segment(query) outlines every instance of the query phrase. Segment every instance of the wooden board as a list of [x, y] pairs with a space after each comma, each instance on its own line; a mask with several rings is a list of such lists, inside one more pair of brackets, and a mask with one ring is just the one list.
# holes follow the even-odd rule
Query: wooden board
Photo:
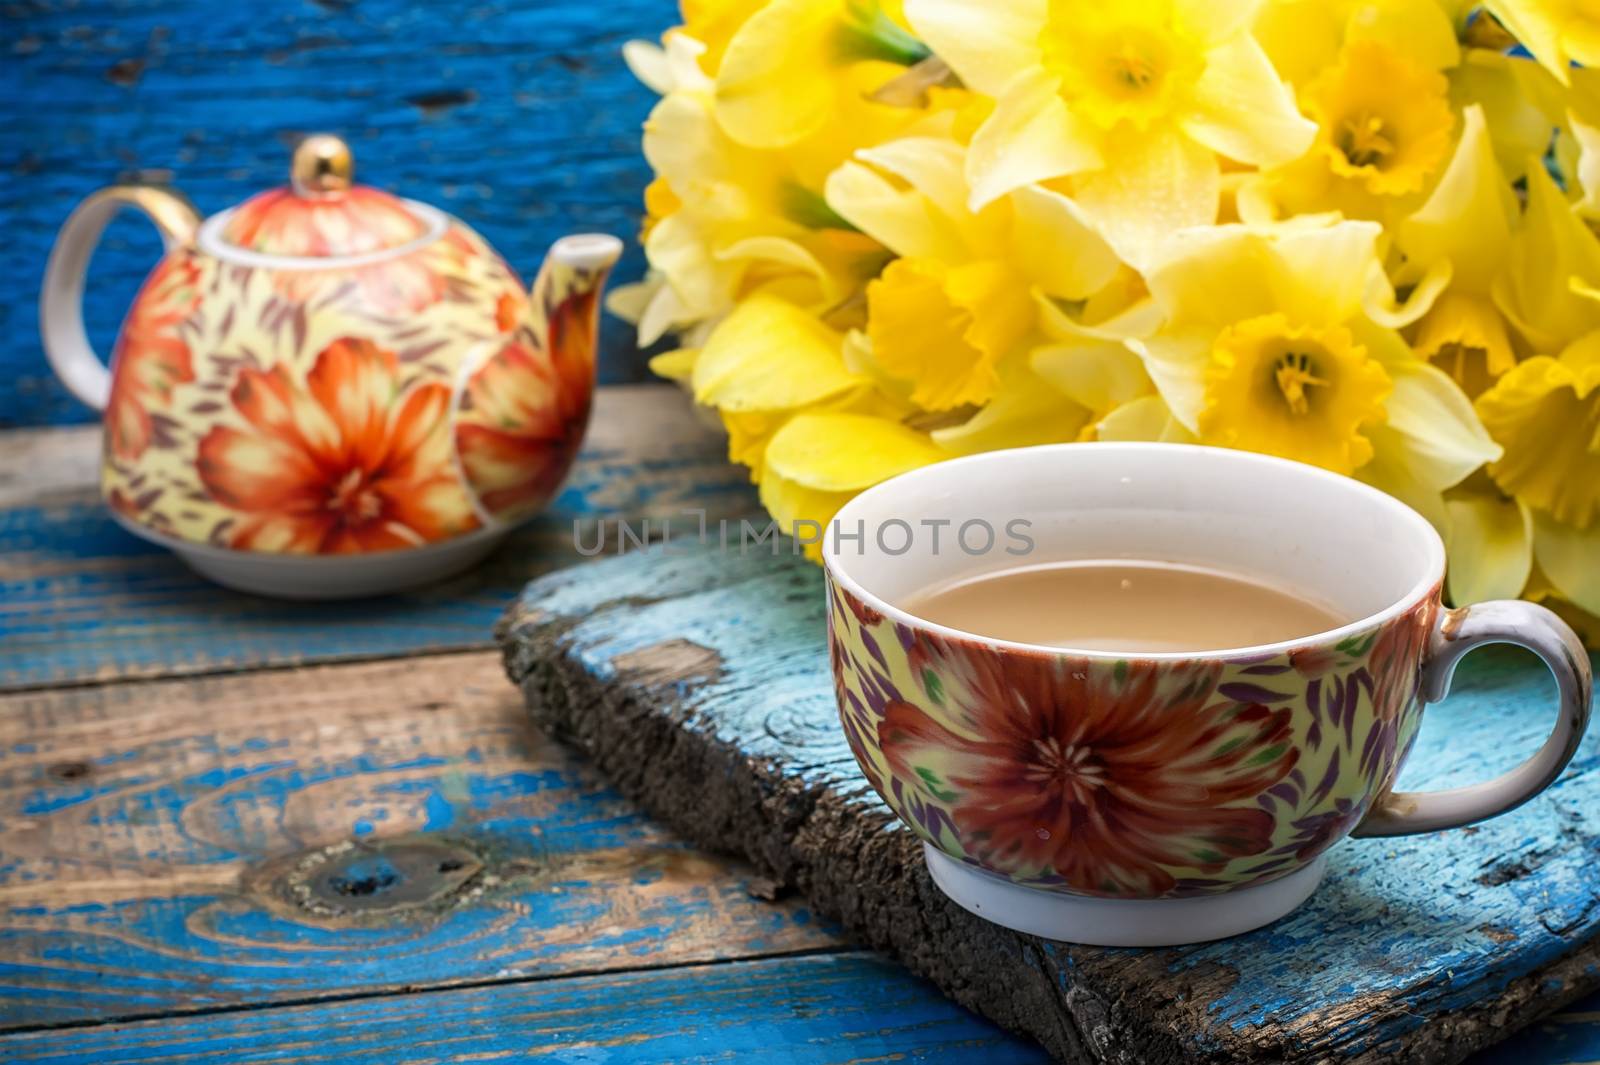
[[[431, 3], [420, 0], [374, 0], [281, 4], [219, 4], [205, 0], [37, 0], [0, 8], [0, 164], [9, 194], [0, 200], [0, 268], [9, 283], [0, 294], [0, 381], [0, 427], [92, 419], [55, 381], [38, 343], [36, 293], [54, 234], [78, 200], [103, 185], [132, 180], [173, 183], [207, 214], [286, 181], [288, 150], [300, 132], [326, 129], [348, 137], [356, 153], [357, 179], [446, 209], [479, 230], [528, 281], [552, 239], [569, 232], [598, 229], [631, 239], [637, 230], [648, 171], [639, 149], [640, 127], [654, 99], [621, 62], [620, 48], [628, 38], [656, 36], [677, 20], [672, 0]], [[148, 224], [131, 216], [113, 224], [91, 270], [85, 318], [93, 345], [105, 354], [138, 285], [160, 255], [160, 241]], [[636, 381], [646, 374], [629, 326], [609, 318], [603, 331], [602, 379]], [[635, 280], [643, 270], [643, 255], [632, 241], [618, 277]]]
[[716, 516], [744, 512], [756, 505], [746, 475], [726, 461], [724, 440], [697, 422], [680, 390], [664, 384], [601, 389], [590, 436], [566, 487], [547, 513], [521, 529], [485, 564], [459, 579], [383, 600], [325, 604], [287, 604], [224, 591], [196, 576], [172, 555], [121, 530], [96, 498], [98, 434], [91, 429], [0, 435], [0, 691], [42, 684], [136, 676], [187, 674], [273, 663], [313, 662], [488, 646], [493, 623], [513, 594], [532, 576], [581, 558], [574, 544], [574, 524], [591, 550], [604, 526], [606, 550], [618, 550], [617, 520], [627, 520], [636, 531], [649, 519], [659, 537], [662, 520], [692, 521], [683, 508], [700, 508]]
[[[959, 1000], [1070, 1060], [1128, 1062], [1249, 1060], [1456, 1061], [1600, 985], [1600, 823], [1600, 743], [1592, 735], [1554, 788], [1514, 814], [1462, 831], [1420, 837], [1344, 842], [1332, 854], [1328, 880], [1306, 907], [1268, 928], [1220, 943], [1157, 951], [1117, 951], [1050, 944], [990, 926], [942, 899], [925, 874], [916, 843], [863, 782], [838, 727], [824, 649], [821, 575], [802, 559], [729, 555], [689, 545], [668, 556], [658, 549], [563, 571], [532, 583], [502, 629], [508, 666], [522, 686], [536, 721], [593, 758], [620, 790], [700, 844], [741, 855], [874, 946], [887, 949]], [[1401, 786], [1431, 787], [1486, 778], [1534, 749], [1548, 730], [1549, 678], [1520, 653], [1488, 651], [1467, 660], [1450, 703], [1431, 711]]]
[[[272, 604], [245, 602], [177, 571], [167, 603], [138, 583], [157, 554], [108, 526], [92, 551], [71, 547], [99, 513], [93, 506], [96, 434], [79, 429], [0, 434], [0, 524], [18, 531], [0, 549], [0, 659], [30, 670], [0, 701], [0, 1020], [0, 1060], [339, 1060], [452, 1062], [606, 1055], [613, 1061], [701, 1060], [736, 1053], [740, 1061], [1031, 1062], [1030, 1050], [907, 974], [840, 943], [840, 930], [756, 868], [693, 850], [520, 722], [523, 712], [493, 653], [455, 652], [431, 630], [458, 616], [462, 647], [488, 646], [490, 624], [524, 578], [557, 560], [536, 554], [512, 559], [503, 591], [487, 581], [470, 601], [448, 588], [418, 600], [375, 600], [342, 614], [271, 615]], [[751, 501], [742, 477], [669, 389], [603, 391], [584, 482], [561, 506], [592, 500], [595, 517], [690, 503], [741, 510]], [[1551, 1065], [1600, 1058], [1600, 1001], [1562, 1013], [1513, 1043], [1493, 1065]], [[704, 574], [658, 570], [638, 600], [684, 594]], [[470, 899], [452, 876], [513, 875]], [[18, 618], [32, 618], [54, 634], [16, 650], [29, 636]], [[804, 745], [776, 715], [771, 728]]]
[[531, 728], [492, 650], [428, 658], [53, 690], [0, 697], [0, 1030], [295, 1001], [403, 988], [547, 977], [819, 950], [838, 946], [839, 934], [795, 899], [769, 904], [749, 868], [689, 849]]
[[887, 961], [860, 954], [761, 960], [440, 992], [0, 1038], [0, 1059], [44, 1065], [181, 1061], [187, 1065], [243, 1061], [391, 1065], [409, 1062], [551, 1061], [644, 1065], [664, 1063], [761, 1062], [806, 1065], [907, 1061], [927, 1063], [1002, 1062], [1006, 1065], [1038, 1065], [1045, 1057], [942, 998], [924, 983]]

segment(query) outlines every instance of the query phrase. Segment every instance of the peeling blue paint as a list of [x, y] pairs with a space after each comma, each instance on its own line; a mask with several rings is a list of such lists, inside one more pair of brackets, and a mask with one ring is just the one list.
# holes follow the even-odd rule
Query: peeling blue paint
[[[1600, 823], [1600, 733], [1588, 737], [1572, 767], [1549, 792], [1515, 812], [1468, 830], [1394, 839], [1345, 841], [1331, 852], [1329, 877], [1308, 904], [1270, 927], [1234, 939], [1173, 950], [1172, 974], [1218, 966], [1238, 974], [1230, 990], [1207, 1005], [1213, 1031], [1245, 1032], [1270, 1022], [1293, 1029], [1296, 1019], [1361, 1003], [1337, 1038], [1340, 1054], [1380, 1046], [1439, 1014], [1466, 1007], [1543, 968], [1600, 932]], [[565, 652], [600, 679], [615, 677], [619, 656], [670, 641], [689, 641], [714, 653], [722, 668], [687, 693], [682, 711], [716, 738], [768, 759], [802, 782], [844, 789], [865, 787], [839, 728], [823, 642], [821, 575], [807, 563], [785, 559], [739, 560], [711, 552], [675, 559], [654, 550], [552, 575], [529, 586], [523, 604], [572, 620]], [[1430, 710], [1399, 787], [1422, 790], [1489, 778], [1537, 750], [1551, 726], [1548, 672], [1522, 652], [1489, 648], [1463, 662], [1450, 700]], [[1499, 877], [1485, 875], [1514, 859], [1528, 866]], [[1047, 945], [1067, 981], [1070, 956]], [[645, 589], [656, 602], [638, 602]]]

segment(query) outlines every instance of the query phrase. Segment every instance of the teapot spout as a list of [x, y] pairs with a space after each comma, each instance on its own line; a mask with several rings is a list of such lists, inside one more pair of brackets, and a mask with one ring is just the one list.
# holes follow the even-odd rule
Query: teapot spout
[[530, 291], [535, 333], [557, 364], [572, 370], [585, 363], [591, 372], [596, 356], [600, 292], [608, 275], [622, 253], [622, 242], [615, 237], [603, 234], [578, 234], [564, 237], [554, 242]]

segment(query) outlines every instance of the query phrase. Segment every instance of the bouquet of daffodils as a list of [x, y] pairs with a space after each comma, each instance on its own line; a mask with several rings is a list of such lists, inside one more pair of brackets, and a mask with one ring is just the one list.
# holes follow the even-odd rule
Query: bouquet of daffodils
[[1600, 89], [1600, 31], [1590, 5], [1535, 0], [1060, 0], [683, 0], [683, 26], [625, 51], [633, 71], [662, 97], [645, 124], [643, 150], [657, 177], [646, 191], [648, 278], [612, 298], [647, 345], [670, 333], [681, 345], [651, 364], [721, 416], [733, 460], [746, 465], [778, 523], [826, 522], [851, 494], [911, 468], [975, 451], [1078, 439], [1190, 441], [1271, 453], [1357, 477], [1406, 501], [1436, 524], [1450, 548], [1449, 593], [1456, 602], [1519, 596], [1551, 600], [1595, 640], [1600, 605]]

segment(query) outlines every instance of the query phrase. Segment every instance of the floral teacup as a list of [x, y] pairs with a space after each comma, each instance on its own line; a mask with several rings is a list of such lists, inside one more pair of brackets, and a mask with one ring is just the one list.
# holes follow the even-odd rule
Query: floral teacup
[[[1164, 945], [1218, 938], [1269, 923], [1299, 905], [1320, 882], [1327, 848], [1347, 835], [1401, 835], [1462, 826], [1515, 808], [1547, 787], [1572, 757], [1589, 716], [1591, 680], [1587, 655], [1568, 627], [1544, 608], [1518, 600], [1449, 609], [1440, 605], [1445, 549], [1430, 523], [1403, 504], [1359, 482], [1304, 465], [1244, 452], [1175, 445], [1104, 443], [1061, 445], [982, 454], [919, 469], [864, 492], [841, 510], [825, 534], [830, 653], [843, 726], [868, 781], [922, 840], [932, 878], [953, 901], [998, 924], [1058, 940], [1120, 946]], [[1118, 654], [1015, 643], [950, 629], [913, 616], [898, 605], [943, 580], [1042, 562], [1119, 557], [1185, 562], [1245, 574], [1323, 601], [1354, 620], [1330, 632], [1270, 645], [1204, 652]], [[1521, 766], [1490, 782], [1439, 792], [1398, 794], [1391, 789], [1416, 734], [1424, 702], [1443, 699], [1460, 656], [1490, 641], [1520, 644], [1544, 658], [1559, 684], [1558, 718], [1548, 741]]]

